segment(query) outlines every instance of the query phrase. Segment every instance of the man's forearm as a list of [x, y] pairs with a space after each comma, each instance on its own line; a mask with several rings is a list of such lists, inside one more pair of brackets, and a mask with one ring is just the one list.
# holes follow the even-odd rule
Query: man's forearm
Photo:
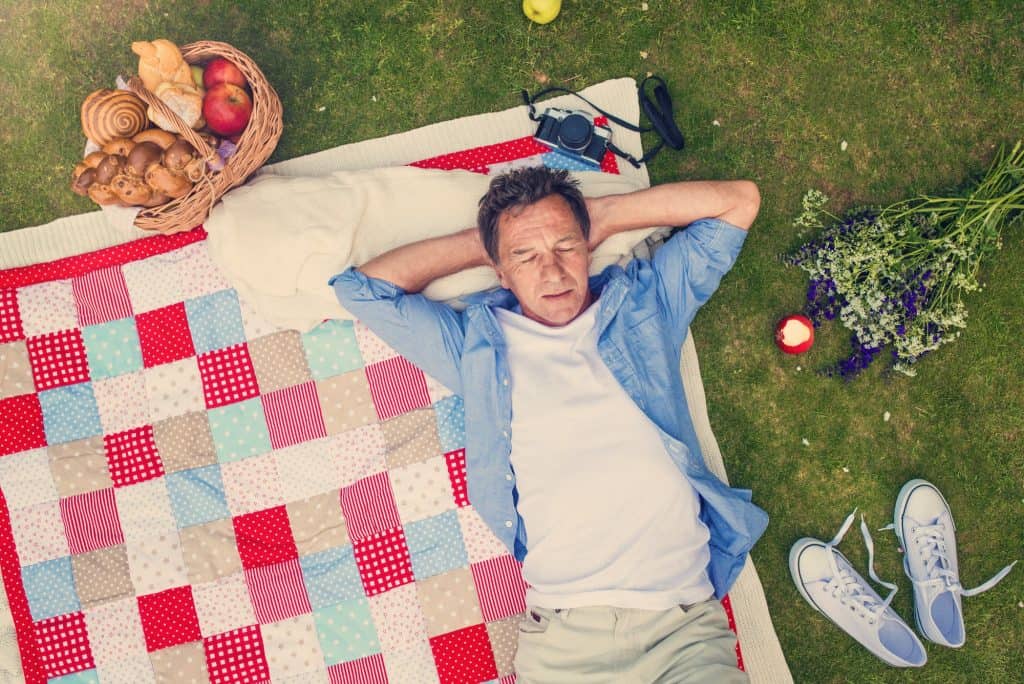
[[665, 184], [632, 193], [588, 199], [588, 208], [591, 214], [592, 227], [598, 242], [620, 232], [655, 226], [684, 226], [702, 218], [719, 218], [747, 230], [757, 214], [761, 200], [756, 185], [749, 181], [685, 181]]
[[400, 247], [387, 252], [356, 268], [366, 275], [391, 282], [409, 293], [418, 293], [434, 280], [471, 267], [491, 264], [475, 227], [449, 235], [425, 240]]

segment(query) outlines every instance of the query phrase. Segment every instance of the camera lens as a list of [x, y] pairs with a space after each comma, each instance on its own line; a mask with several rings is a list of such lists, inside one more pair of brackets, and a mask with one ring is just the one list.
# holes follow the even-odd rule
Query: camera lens
[[593, 129], [591, 121], [582, 114], [571, 114], [561, 121], [558, 132], [559, 143], [566, 148], [577, 151], [584, 150], [590, 141]]

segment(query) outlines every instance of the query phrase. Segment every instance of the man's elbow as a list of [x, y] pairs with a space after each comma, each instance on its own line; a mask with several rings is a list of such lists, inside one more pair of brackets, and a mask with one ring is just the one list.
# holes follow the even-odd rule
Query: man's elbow
[[721, 218], [745, 230], [751, 227], [758, 214], [761, 203], [761, 196], [758, 186], [753, 181], [745, 180], [733, 181], [734, 187], [734, 193], [736, 198], [734, 207]]

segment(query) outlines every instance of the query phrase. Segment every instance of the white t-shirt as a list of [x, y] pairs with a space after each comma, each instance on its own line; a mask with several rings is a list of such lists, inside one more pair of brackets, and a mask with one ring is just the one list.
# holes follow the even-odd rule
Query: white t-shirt
[[656, 427], [627, 394], [598, 355], [595, 325], [597, 303], [563, 327], [549, 327], [510, 311], [495, 309], [507, 342], [512, 386], [512, 461], [519, 497], [516, 505], [525, 525], [528, 551], [522, 569], [529, 586], [526, 603], [548, 608], [568, 608], [592, 605], [658, 610], [705, 600], [714, 593], [707, 575], [709, 530], [699, 518], [699, 500], [691, 484], [670, 459]]

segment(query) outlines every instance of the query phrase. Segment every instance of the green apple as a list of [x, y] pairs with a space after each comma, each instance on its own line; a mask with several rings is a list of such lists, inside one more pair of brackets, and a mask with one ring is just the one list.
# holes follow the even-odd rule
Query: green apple
[[190, 68], [193, 80], [197, 88], [204, 90], [203, 82], [203, 75], [204, 71], [202, 67], [198, 65], [191, 65]]
[[561, 6], [561, 0], [523, 0], [523, 10], [525, 15], [532, 21], [539, 24], [546, 24], [554, 20], [559, 13]]

